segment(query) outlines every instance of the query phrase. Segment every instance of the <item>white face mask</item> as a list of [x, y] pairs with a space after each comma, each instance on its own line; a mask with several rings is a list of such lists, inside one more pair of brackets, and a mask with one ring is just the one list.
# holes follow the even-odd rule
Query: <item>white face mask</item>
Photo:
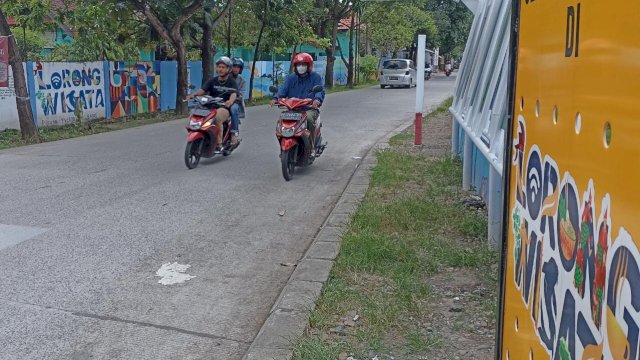
[[304, 64], [300, 64], [302, 65], [297, 65], [296, 70], [298, 74], [303, 74], [307, 72], [308, 66]]

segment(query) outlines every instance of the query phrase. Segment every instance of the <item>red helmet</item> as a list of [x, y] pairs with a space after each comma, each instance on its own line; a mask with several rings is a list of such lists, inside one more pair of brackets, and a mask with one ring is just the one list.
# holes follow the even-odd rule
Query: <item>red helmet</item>
[[302, 52], [295, 55], [293, 62], [294, 67], [295, 66], [299, 64], [305, 63], [308, 67], [308, 71], [312, 71], [314, 62], [312, 57], [310, 54]]

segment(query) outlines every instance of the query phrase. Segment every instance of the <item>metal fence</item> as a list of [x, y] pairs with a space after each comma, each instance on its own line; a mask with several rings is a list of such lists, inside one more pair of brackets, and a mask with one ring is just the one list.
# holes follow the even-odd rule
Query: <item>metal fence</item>
[[457, 80], [453, 104], [450, 110], [454, 117], [452, 135], [452, 153], [463, 157], [463, 186], [466, 190], [475, 189], [487, 202], [489, 216], [489, 227], [488, 234], [489, 242], [492, 247], [497, 247], [501, 238], [501, 229], [502, 191], [505, 131], [507, 116], [507, 105], [509, 78], [509, 58], [511, 2], [498, 0], [481, 0], [470, 7], [475, 14]]

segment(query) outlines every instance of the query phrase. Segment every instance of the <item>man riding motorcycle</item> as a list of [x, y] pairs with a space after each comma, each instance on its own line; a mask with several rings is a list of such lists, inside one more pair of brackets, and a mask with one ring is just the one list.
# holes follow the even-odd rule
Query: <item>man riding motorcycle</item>
[[295, 69], [295, 73], [288, 75], [284, 83], [279, 89], [270, 103], [270, 106], [275, 105], [280, 98], [298, 98], [302, 99], [313, 98], [313, 107], [306, 111], [307, 126], [311, 134], [311, 139], [312, 149], [316, 149], [314, 136], [316, 121], [319, 115], [319, 108], [323, 103], [325, 96], [325, 91], [313, 93], [312, 88], [317, 85], [322, 86], [322, 79], [320, 75], [312, 70], [314, 64], [312, 56], [306, 53], [299, 53], [294, 57], [293, 64]]
[[233, 135], [237, 137], [239, 133], [240, 118], [244, 116], [244, 104], [243, 97], [245, 93], [246, 87], [246, 83], [245, 79], [241, 76], [244, 66], [244, 62], [242, 58], [236, 57], [232, 59], [232, 77], [238, 86], [237, 91], [238, 89], [237, 99], [231, 108], [231, 125], [232, 123], [231, 131]]
[[[221, 130], [225, 121], [229, 120], [231, 107], [233, 106], [237, 98], [236, 93], [221, 92], [215, 87], [223, 87], [237, 89], [238, 87], [235, 81], [231, 76], [232, 60], [223, 55], [216, 63], [216, 71], [218, 75], [205, 83], [202, 88], [198, 90], [194, 93], [187, 96], [187, 101], [196, 96], [207, 94], [213, 97], [222, 97], [225, 102], [225, 107], [217, 109], [216, 120], [216, 124]], [[223, 132], [219, 130], [217, 138], [217, 144], [216, 153], [222, 153], [222, 142]], [[236, 145], [238, 141], [236, 134], [232, 134], [231, 144]]]

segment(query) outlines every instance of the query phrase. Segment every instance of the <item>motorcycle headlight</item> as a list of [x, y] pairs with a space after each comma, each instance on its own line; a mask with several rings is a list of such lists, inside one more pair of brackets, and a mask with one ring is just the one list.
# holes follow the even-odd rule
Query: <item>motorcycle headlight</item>
[[281, 132], [283, 137], [291, 137], [294, 135], [295, 129], [292, 127], [282, 127]]
[[201, 127], [201, 123], [197, 121], [190, 121], [190, 128], [193, 130], [199, 130]]

